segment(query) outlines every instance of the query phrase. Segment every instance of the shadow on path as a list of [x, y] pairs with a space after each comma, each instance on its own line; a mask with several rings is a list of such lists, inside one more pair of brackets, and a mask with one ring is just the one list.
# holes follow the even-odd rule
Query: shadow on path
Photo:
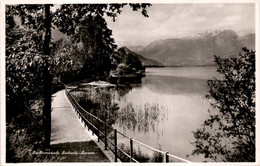
[[91, 141], [81, 142], [59, 143], [61, 144], [59, 144], [51, 145], [51, 151], [54, 152], [59, 152], [58, 157], [60, 158], [60, 162], [109, 162], [109, 161], [105, 155], [103, 153], [97, 146], [95, 142], [92, 139]]

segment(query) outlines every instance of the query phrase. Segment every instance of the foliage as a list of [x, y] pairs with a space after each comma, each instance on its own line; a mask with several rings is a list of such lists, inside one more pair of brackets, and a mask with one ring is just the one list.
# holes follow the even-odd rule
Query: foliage
[[[14, 117], [18, 114], [28, 109], [33, 100], [43, 97], [43, 90], [45, 78], [44, 77], [44, 69], [48, 64], [49, 73], [59, 78], [63, 73], [70, 72], [71, 67], [76, 67], [72, 70], [78, 70], [80, 66], [77, 62], [71, 55], [75, 55], [79, 53], [84, 56], [78, 60], [84, 59], [85, 63], [83, 65], [90, 73], [95, 74], [91, 69], [104, 71], [109, 69], [109, 56], [114, 53], [115, 46], [111, 37], [112, 32], [108, 29], [105, 21], [103, 17], [105, 14], [115, 19], [121, 12], [121, 8], [127, 4], [91, 4], [81, 5], [63, 5], [55, 12], [51, 12], [52, 19], [45, 21], [44, 14], [44, 8], [50, 8], [51, 5], [10, 5], [6, 6], [6, 68], [7, 74], [6, 78], [7, 92], [7, 119]], [[46, 21], [50, 21], [60, 29], [63, 33], [74, 37], [74, 41], [79, 37], [84, 43], [84, 47], [85, 51], [75, 49], [75, 45], [70, 46], [66, 45], [66, 47], [58, 49], [54, 43], [49, 43], [51, 51], [51, 56], [45, 54], [44, 42], [46, 37], [45, 28]], [[148, 16], [145, 8], [151, 6], [148, 4], [129, 4], [135, 10], [142, 9], [143, 16]], [[59, 81], [50, 79], [50, 82], [60, 84], [62, 80]], [[93, 36], [93, 26], [95, 30], [96, 36]], [[98, 65], [92, 65], [89, 63], [97, 63]], [[96, 47], [95, 54], [92, 50]], [[49, 84], [54, 88], [55, 84]], [[86, 52], [92, 49], [91, 53]], [[83, 33], [84, 30], [88, 33]], [[75, 32], [77, 28], [79, 31]]]
[[[85, 4], [67, 5], [61, 5], [61, 7], [55, 12], [51, 12], [52, 19], [48, 20], [45, 20], [44, 12], [45, 8], [49, 8], [54, 5], [6, 5], [6, 59], [7, 65], [6, 69], [7, 73], [7, 101], [11, 103], [20, 100], [16, 100], [15, 96], [24, 96], [25, 100], [21, 100], [19, 105], [26, 110], [30, 104], [26, 104], [23, 107], [23, 103], [27, 103], [35, 98], [39, 98], [43, 94], [38, 92], [43, 88], [41, 88], [43, 81], [43, 68], [49, 63], [48, 69], [53, 76], [68, 71], [72, 65], [68, 59], [67, 55], [53, 57], [57, 49], [53, 43], [49, 43], [51, 51], [51, 55], [44, 55], [46, 48], [44, 48], [44, 43], [46, 37], [45, 28], [46, 21], [50, 21], [59, 28], [59, 30], [69, 36], [74, 36], [74, 39], [80, 35], [82, 40], [91, 39], [92, 41], [84, 44], [89, 48], [93, 48], [93, 30], [92, 34], [84, 36], [83, 33], [76, 33], [76, 28], [83, 29], [93, 29], [93, 26], [97, 25], [96, 36], [97, 46], [100, 45], [100, 49], [104, 47], [108, 48], [112, 47], [109, 52], [102, 52], [102, 55], [97, 54], [97, 58], [92, 59], [94, 62], [96, 59], [106, 61], [107, 57], [102, 60], [104, 56], [108, 57], [116, 47], [110, 42], [111, 30], [101, 30], [106, 28], [106, 23], [103, 18], [104, 14], [115, 19], [121, 12], [121, 8], [128, 4]], [[145, 8], [150, 6], [150, 4], [129, 4], [134, 11], [142, 9], [142, 14], [147, 17], [148, 16]], [[63, 53], [69, 50], [71, 48], [66, 47]], [[99, 44], [97, 44], [104, 39], [106, 41]], [[32, 94], [24, 94], [25, 91]], [[18, 109], [7, 109], [13, 111]], [[79, 52], [74, 51], [74, 55]], [[73, 65], [77, 67], [77, 63]], [[54, 72], [57, 70], [58, 74]], [[52, 84], [51, 86], [56, 86]]]
[[[42, 97], [42, 87], [43, 83], [41, 78], [43, 74], [44, 58], [45, 58], [42, 54], [38, 52], [38, 45], [34, 39], [39, 37], [35, 31], [31, 30], [25, 30], [17, 27], [13, 27], [12, 29], [7, 28], [7, 32], [6, 49], [6, 89], [7, 121], [12, 117], [17, 115], [30, 108], [33, 103], [34, 103], [34, 99], [38, 99]], [[13, 40], [9, 39], [12, 38]]]
[[[100, 4], [96, 5], [92, 4], [86, 5], [63, 5], [55, 12], [50, 11], [51, 4], [44, 5], [7, 5], [6, 8], [6, 96], [7, 141], [7, 156], [14, 156], [9, 158], [11, 162], [34, 161], [36, 160], [28, 153], [33, 150], [40, 148], [47, 148], [37, 144], [40, 142], [47, 142], [46, 147], [49, 144], [50, 132], [51, 96], [55, 89], [61, 85], [64, 80], [60, 79], [66, 77], [62, 73], [69, 73], [70, 67], [75, 67], [73, 70], [79, 70], [76, 66], [79, 61], [75, 61], [71, 56], [76, 54], [81, 51], [76, 49], [75, 45], [67, 45], [63, 49], [60, 42], [53, 43], [51, 40], [51, 29], [55, 25], [64, 33], [69, 36], [75, 35], [75, 28], [82, 25], [88, 28], [92, 26], [85, 20], [84, 25], [79, 23], [86, 16], [99, 15], [99, 26], [103, 20], [104, 13], [115, 19], [116, 15], [121, 13], [121, 8], [127, 4], [118, 4], [104, 5]], [[147, 16], [145, 8], [151, 5], [145, 4], [129, 4], [134, 10], [143, 9], [142, 14]], [[99, 37], [94, 42], [99, 40], [100, 34], [106, 39], [105, 33], [111, 36], [111, 31], [106, 31], [101, 33], [101, 29], [107, 26], [105, 22], [97, 30], [96, 37]], [[93, 56], [97, 54], [99, 62], [103, 57], [109, 57], [111, 52], [102, 52], [102, 50], [95, 53], [87, 54]], [[87, 48], [93, 48], [93, 41], [86, 43]], [[100, 47], [106, 46], [110, 47], [109, 43], [105, 40]], [[82, 40], [90, 39], [91, 35], [83, 36]], [[32, 122], [36, 125], [23, 124], [23, 121], [28, 122]], [[44, 105], [39, 106], [39, 101], [43, 101]], [[39, 137], [33, 135], [39, 131]], [[95, 24], [97, 20], [92, 20], [92, 24]], [[38, 109], [31, 109], [36, 105]], [[33, 146], [36, 142], [37, 146]], [[22, 142], [25, 142], [24, 146]]]
[[58, 157], [54, 155], [53, 156], [49, 155], [37, 155], [33, 152], [39, 152], [44, 149], [43, 144], [44, 133], [42, 126], [43, 118], [42, 114], [43, 102], [42, 100], [38, 100], [29, 110], [22, 114], [18, 116], [12, 122], [8, 123], [6, 131], [7, 135], [7, 140], [6, 144], [7, 150], [7, 155], [6, 162], [40, 162], [59, 161]]
[[[62, 72], [70, 67], [66, 57], [62, 56], [53, 57], [44, 55], [42, 51], [42, 34], [35, 29], [27, 29], [21, 26], [15, 25], [10, 25], [9, 23], [15, 20], [9, 15], [13, 15], [12, 10], [8, 10], [7, 14], [6, 43], [6, 91], [7, 121], [16, 116], [31, 108], [32, 105], [39, 99], [43, 98], [43, 83], [44, 67], [49, 64], [48, 70], [54, 75], [61, 69], [63, 70], [59, 72]], [[64, 66], [61, 68], [60, 66]]]
[[104, 121], [108, 124], [112, 126], [115, 122], [118, 116], [117, 110], [119, 109], [118, 104], [113, 100], [113, 96], [111, 92], [112, 89], [105, 88], [99, 87], [85, 87], [83, 92], [80, 91], [75, 93], [71, 93], [73, 96], [82, 107], [89, 112]]
[[36, 156], [31, 153], [43, 148], [42, 144], [44, 140], [43, 123], [42, 125], [43, 118], [42, 113], [43, 103], [42, 105], [43, 91], [43, 74], [46, 63], [51, 61], [50, 58], [42, 54], [42, 33], [32, 27], [28, 29], [15, 24], [13, 15], [16, 10], [12, 10], [13, 6], [7, 6], [6, 19], [6, 123], [7, 141], [6, 145], [7, 149], [7, 162], [15, 162], [48, 161], [54, 161], [50, 156]]
[[[73, 36], [78, 26], [82, 24], [82, 20], [83, 22], [85, 21], [87, 17], [94, 16], [98, 16], [104, 17], [105, 15], [112, 18], [114, 22], [116, 18], [122, 11], [121, 9], [127, 5], [126, 3], [122, 4], [118, 4], [114, 3], [115, 4], [64, 4], [59, 7], [53, 14], [53, 23], [58, 27], [61, 32], [69, 36]], [[140, 8], [142, 13], [145, 17], [149, 17], [148, 16], [146, 9], [148, 7], [152, 5], [150, 4], [129, 4], [129, 5], [133, 10], [134, 11], [138, 11]]]
[[[69, 41], [66, 41], [62, 39], [60, 39], [54, 43], [55, 50], [54, 54], [55, 54], [54, 60], [55, 59], [56, 66], [54, 66], [54, 70], [53, 74], [54, 78], [54, 84], [62, 84], [62, 85], [77, 81], [85, 78], [84, 75], [80, 75], [80, 71], [82, 70], [84, 62], [84, 56], [82, 56], [82, 51], [77, 48], [77, 45]], [[59, 67], [62, 66], [64, 67]]]
[[107, 76], [111, 67], [110, 66], [111, 62], [110, 61], [112, 55], [114, 54], [116, 47], [114, 40], [111, 36], [112, 36], [112, 31], [107, 28], [107, 24], [104, 18], [99, 15], [93, 16], [89, 15], [85, 17], [77, 27], [75, 34], [73, 37], [73, 42], [77, 42], [82, 45], [82, 47], [78, 47], [82, 54], [84, 60], [83, 65], [81, 72], [90, 77], [99, 75], [103, 76], [105, 75]]
[[133, 54], [125, 47], [120, 47], [117, 52], [113, 58], [112, 60], [113, 64], [113, 65], [116, 70], [115, 72], [120, 75], [124, 75], [131, 74], [135, 73], [135, 72], [140, 70], [144, 70], [144, 67], [143, 67], [141, 62], [137, 56]]
[[[118, 148], [121, 149], [121, 150], [119, 150], [118, 151], [118, 156], [122, 162], [129, 162], [130, 160], [130, 158], [120, 151], [122, 150], [122, 151], [123, 151], [129, 155], [130, 153], [130, 147], [125, 145], [124, 143], [119, 143], [118, 146]], [[139, 146], [138, 149], [133, 149], [133, 158], [139, 162], [148, 162], [150, 158], [147, 154], [143, 154]]]
[[[110, 36], [112, 36], [112, 30], [108, 29], [107, 24], [104, 18], [105, 15], [112, 18], [114, 21], [118, 14], [122, 13], [121, 8], [128, 4], [69, 4], [65, 4], [60, 6], [54, 13], [53, 20], [54, 25], [58, 27], [60, 31], [67, 35], [73, 37], [71, 42], [77, 44], [79, 52], [83, 58], [83, 67], [80, 71], [80, 75], [84, 75], [88, 77], [108, 76], [109, 72], [111, 69], [111, 61], [112, 57], [115, 53], [116, 46], [114, 39]], [[129, 4], [131, 8], [135, 11], [142, 9], [142, 14], [146, 17], [148, 17], [147, 12], [145, 8], [151, 6], [148, 4]]]
[[[141, 149], [139, 145], [138, 148], [133, 148], [133, 158], [139, 162], [163, 162], [164, 158], [164, 155], [162, 153], [155, 151], [153, 151], [152, 155], [145, 154]], [[123, 153], [122, 154], [121, 150], [123, 151], [129, 155], [130, 155], [130, 147], [125, 145], [124, 143], [119, 143], [118, 147], [120, 150], [118, 150], [118, 156], [122, 162], [129, 162], [130, 160], [130, 158]]]
[[140, 83], [142, 78], [144, 75], [145, 67], [142, 66], [142, 63], [137, 55], [133, 54], [129, 49], [125, 47], [122, 47], [117, 50], [117, 51], [111, 58], [111, 68], [110, 73], [108, 78], [109, 82], [117, 84], [123, 84], [136, 83]]
[[196, 141], [192, 143], [197, 147], [191, 154], [196, 155], [203, 154], [206, 159], [211, 159], [215, 161], [246, 162], [250, 162], [255, 161], [255, 52], [251, 51], [246, 48], [243, 48], [243, 52], [238, 57], [229, 59], [222, 59], [219, 57], [215, 56], [215, 60], [218, 66], [217, 72], [221, 73], [224, 78], [220, 80], [216, 79], [207, 81], [210, 89], [207, 98], [211, 100], [215, 114], [211, 113], [210, 118], [204, 121], [201, 129], [197, 129], [197, 131], [193, 132]]
[[117, 53], [120, 60], [120, 63], [124, 63], [129, 66], [133, 68], [136, 68], [137, 70], [141, 70], [143, 69], [142, 64], [137, 55], [134, 55], [130, 50], [125, 47], [122, 47], [118, 49]]
[[167, 110], [168, 109], [164, 107], [154, 103], [153, 104], [145, 103], [144, 106], [137, 106], [133, 105], [133, 103], [129, 102], [131, 103], [126, 103], [126, 105], [121, 107], [118, 112], [118, 114], [117, 125], [121, 127], [124, 130], [129, 130], [136, 131], [139, 133], [149, 133], [153, 132], [157, 134], [158, 137], [160, 133], [160, 132], [158, 128], [158, 124], [162, 121], [165, 120], [165, 115]]

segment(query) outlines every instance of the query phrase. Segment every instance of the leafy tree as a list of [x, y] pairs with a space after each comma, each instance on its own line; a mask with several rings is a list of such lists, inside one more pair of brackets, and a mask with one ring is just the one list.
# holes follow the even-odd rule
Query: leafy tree
[[112, 36], [112, 32], [111, 30], [107, 28], [107, 24], [104, 18], [103, 18], [99, 15], [88, 15], [88, 16], [83, 19], [82, 19], [81, 23], [77, 26], [75, 35], [73, 37], [73, 42], [81, 44], [82, 47], [78, 48], [80, 49], [82, 53], [84, 58], [84, 62], [83, 67], [81, 71], [86, 75], [91, 76], [89, 77], [97, 76], [102, 75], [100, 76], [108, 75], [110, 68], [111, 61], [110, 63], [110, 61], [111, 57], [114, 53], [117, 46], [114, 43], [114, 39], [110, 36]]
[[[62, 32], [69, 36], [73, 36], [75, 33], [76, 27], [83, 25], [91, 29], [91, 25], [88, 25], [85, 18], [92, 16], [97, 16], [98, 20], [93, 19], [91, 23], [95, 24], [97, 20], [99, 27], [101, 22], [104, 21], [103, 17], [105, 14], [114, 20], [126, 4], [95, 4], [61, 5], [57, 12], [53, 12], [49, 9], [54, 5], [48, 4], [43, 5], [6, 5], [6, 77], [7, 101], [6, 105], [7, 109], [7, 125], [11, 123], [13, 119], [29, 110], [38, 99], [43, 99], [43, 121], [45, 142], [45, 147], [48, 147], [50, 142], [51, 118], [51, 94], [53, 90], [53, 77], [57, 68], [64, 67], [64, 63], [70, 64], [65, 61], [54, 56], [55, 48], [51, 40], [51, 30], [55, 24], [60, 30]], [[134, 11], [141, 9], [144, 16], [148, 16], [145, 8], [151, 6], [148, 4], [129, 4]], [[94, 48], [99, 44], [100, 48], [104, 46], [111, 46], [111, 41], [105, 41], [100, 44], [98, 43], [99, 39], [90, 41], [86, 47], [94, 43]], [[111, 31], [100, 32], [102, 27], [98, 28], [94, 27], [94, 38], [100, 35], [105, 39], [105, 33], [111, 33]], [[92, 54], [96, 56], [103, 56], [108, 54], [115, 48], [112, 48], [110, 52], [103, 52], [99, 50]], [[86, 39], [93, 38], [93, 31], [89, 31], [90, 33]], [[16, 20], [19, 18], [21, 26], [19, 28], [16, 24]], [[104, 28], [106, 26], [105, 22], [103, 26]], [[98, 60], [102, 60], [102, 58], [98, 58]], [[81, 23], [82, 20], [86, 22]], [[93, 49], [93, 46], [89, 46]], [[19, 123], [14, 124], [19, 125]]]
[[[112, 58], [111, 63], [111, 67], [110, 76], [109, 78], [111, 82], [118, 82], [118, 80], [113, 78], [113, 74], [115, 76], [131, 76], [131, 81], [135, 81], [139, 82], [142, 77], [142, 75], [141, 71], [145, 69], [142, 65], [142, 63], [136, 55], [132, 54], [130, 50], [129, 49], [125, 47], [122, 47], [118, 49], [116, 53]], [[121, 81], [127, 82], [126, 80], [122, 79], [121, 80]], [[135, 80], [133, 79], [135, 76]]]
[[[56, 41], [54, 45], [55, 49], [55, 53], [56, 65], [54, 68], [55, 72], [53, 73], [54, 81], [53, 79], [54, 84], [58, 84], [58, 86], [62, 86], [68, 83], [73, 82], [80, 80], [85, 78], [79, 74], [83, 67], [83, 62], [85, 61], [82, 50], [77, 48], [77, 44], [76, 44], [72, 42], [61, 39], [57, 41]], [[62, 65], [65, 67], [60, 67], [60, 65]]]
[[[62, 5], [54, 14], [54, 23], [59, 29], [62, 32], [69, 36], [72, 36], [72, 43], [78, 43], [79, 49], [84, 59], [83, 69], [81, 71], [81, 75], [86, 75], [90, 77], [99, 76], [108, 76], [109, 71], [111, 67], [111, 57], [115, 53], [116, 46], [112, 37], [112, 31], [108, 29], [107, 24], [103, 16], [106, 15], [110, 17], [115, 21], [116, 16], [122, 12], [121, 10], [126, 4], [86, 4], [82, 5], [72, 4]], [[142, 14], [147, 17], [148, 17], [147, 13], [145, 9], [150, 4], [129, 4], [133, 10], [137, 10], [142, 8]], [[64, 20], [68, 20], [65, 23]]]
[[[46, 60], [50, 60], [42, 52], [43, 46], [41, 30], [36, 30], [30, 24], [30, 28], [25, 28], [18, 25], [17, 26], [13, 16], [18, 12], [11, 6], [7, 6], [6, 9], [6, 112], [7, 130], [6, 128], [7, 136], [6, 142], [7, 152], [7, 162], [20, 162], [44, 160], [49, 161], [51, 160], [44, 157], [47, 156], [36, 156], [32, 155], [32, 151], [38, 151], [43, 149], [44, 145], [43, 143], [45, 135], [42, 122], [44, 121], [42, 114], [44, 90], [43, 92], [44, 83], [42, 78], [44, 77], [44, 69], [46, 64]], [[21, 19], [21, 21], [27, 21], [22, 19]]]
[[217, 72], [223, 75], [223, 79], [219, 79], [209, 80], [208, 83], [210, 89], [207, 98], [211, 100], [214, 110], [209, 119], [205, 120], [201, 128], [194, 132], [193, 133], [196, 141], [192, 143], [196, 146], [195, 150], [191, 154], [196, 155], [203, 154], [206, 159], [210, 159], [215, 161], [244, 162], [250, 162], [255, 161], [255, 52], [251, 51], [246, 48], [243, 48], [243, 52], [237, 58], [225, 59], [215, 56], [215, 60], [218, 66]]

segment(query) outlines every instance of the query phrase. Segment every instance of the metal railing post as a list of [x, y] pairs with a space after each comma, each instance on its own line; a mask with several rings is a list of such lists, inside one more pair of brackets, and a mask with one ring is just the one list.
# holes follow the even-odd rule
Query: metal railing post
[[133, 154], [133, 141], [131, 137], [130, 139], [130, 162], [132, 162]]
[[91, 116], [92, 122], [92, 135], [94, 135], [94, 125], [93, 120], [93, 116]]
[[88, 132], [90, 129], [89, 118], [89, 114], [87, 114], [87, 122], [88, 126], [87, 124], [88, 128]]
[[[77, 102], [72, 96], [66, 86], [65, 88], [65, 93], [67, 97], [71, 103], [74, 109], [73, 109], [79, 117], [82, 123], [83, 121], [86, 128], [86, 126], [88, 126], [88, 130], [92, 130], [92, 135], [94, 135], [95, 134], [94, 129], [97, 130], [97, 135], [99, 143], [101, 138], [101, 142], [102, 140], [102, 135], [100, 138], [100, 131], [102, 132], [103, 127], [100, 123], [100, 122], [104, 123], [105, 130], [104, 132], [105, 138], [104, 142], [105, 146], [105, 150], [111, 149], [112, 150], [113, 143], [108, 145], [109, 138], [107, 138], [109, 134], [108, 133], [107, 129], [109, 126], [109, 130], [111, 126], [110, 126], [95, 116], [91, 114], [91, 113], [80, 106]], [[168, 157], [173, 157], [177, 159], [179, 159], [179, 161], [189, 162], [191, 162], [187, 160], [173, 155], [166, 151], [166, 152], [156, 149], [136, 140], [134, 141], [137, 142], [137, 143], [154, 150], [164, 155], [163, 159], [164, 158], [163, 162], [168, 163], [170, 162]], [[114, 129], [114, 153], [115, 157], [114, 159], [117, 163], [119, 158], [120, 160], [120, 152], [119, 155], [118, 157], [118, 151], [122, 150], [118, 148], [117, 133], [117, 129]], [[134, 157], [134, 150], [133, 143], [134, 139], [126, 136], [124, 136], [130, 139], [130, 153], [129, 155], [124, 151], [121, 152], [125, 154], [130, 158], [130, 162], [134, 161], [138, 162]], [[97, 123], [95, 127], [94, 125], [94, 117], [97, 118], [98, 122]], [[84, 112], [88, 113], [86, 115], [82, 115], [83, 113]], [[105, 112], [105, 117], [107, 116]], [[119, 134], [121, 134], [120, 131]]]
[[169, 154], [168, 156], [169, 152], [165, 152], [165, 162], [168, 163], [169, 161]]
[[100, 126], [99, 119], [97, 119], [98, 121], [97, 127], [97, 131], [98, 143], [100, 141], [99, 130], [100, 130]]
[[107, 150], [107, 124], [105, 122], [105, 150]]
[[[81, 119], [83, 124], [84, 119], [83, 118], [84, 116], [82, 114]], [[80, 112], [83, 113], [83, 111]]]
[[114, 129], [114, 143], [115, 151], [114, 149], [115, 153], [114, 151], [115, 157], [115, 162], [117, 162], [117, 156], [118, 158], [117, 153], [117, 131], [118, 130]]

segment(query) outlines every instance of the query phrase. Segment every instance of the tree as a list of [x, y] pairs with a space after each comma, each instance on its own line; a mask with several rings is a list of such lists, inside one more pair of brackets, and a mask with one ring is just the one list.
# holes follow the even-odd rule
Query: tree
[[[43, 45], [41, 29], [39, 26], [37, 30], [33, 28], [32, 24], [27, 28], [19, 26], [14, 20], [14, 16], [18, 10], [14, 10], [13, 6], [7, 6], [6, 9], [6, 121], [7, 126], [6, 130], [7, 134], [6, 144], [7, 152], [7, 162], [12, 162], [35, 161], [39, 159], [44, 160], [43, 156], [38, 156], [36, 157], [31, 154], [33, 150], [38, 151], [43, 150], [44, 146], [42, 142], [45, 135], [42, 128], [44, 120], [42, 116], [42, 99], [44, 95], [44, 83], [42, 78], [44, 77], [44, 70], [46, 63], [46, 59], [49, 59], [42, 53]], [[35, 8], [39, 11], [41, 7], [33, 6], [35, 7], [30, 6], [29, 10], [33, 12]], [[29, 20], [22, 18], [21, 22], [26, 22]]]
[[210, 89], [207, 98], [212, 101], [211, 105], [214, 107], [214, 111], [209, 111], [211, 114], [209, 119], [205, 120], [201, 128], [193, 132], [196, 141], [192, 143], [196, 147], [191, 154], [196, 155], [203, 154], [206, 159], [210, 159], [215, 161], [244, 162], [250, 162], [255, 161], [255, 52], [246, 48], [243, 48], [243, 52], [237, 58], [225, 59], [215, 56], [215, 60], [218, 66], [217, 72], [223, 75], [223, 79], [208, 80], [208, 85]]
[[6, 112], [7, 122], [10, 122], [10, 120], [20, 114], [22, 114], [32, 106], [36, 100], [41, 98], [43, 93], [42, 89], [43, 82], [41, 78], [43, 77], [44, 59], [44, 55], [38, 50], [42, 50], [42, 34], [33, 29], [28, 29], [19, 27], [15, 22], [13, 17], [15, 10], [12, 10], [12, 7], [8, 6], [7, 8], [6, 21], [6, 105], [7, 109]]
[[114, 53], [117, 47], [114, 40], [111, 36], [112, 36], [112, 32], [111, 30], [107, 28], [107, 24], [104, 18], [99, 15], [88, 15], [87, 17], [83, 18], [80, 24], [76, 27], [76, 31], [75, 35], [73, 35], [74, 42], [76, 43], [80, 43], [82, 47], [79, 49], [81, 50], [84, 57], [84, 63], [82, 71], [82, 73], [91, 77], [98, 76], [107, 76], [109, 72], [111, 63], [110, 61], [111, 57]]
[[[77, 43], [81, 44], [81, 52], [85, 59], [83, 68], [80, 75], [87, 75], [91, 77], [98, 76], [108, 76], [109, 71], [111, 67], [111, 57], [115, 52], [116, 46], [113, 38], [112, 37], [112, 31], [108, 29], [107, 24], [104, 18], [103, 19], [104, 15], [111, 17], [114, 21], [118, 14], [122, 13], [121, 8], [128, 4], [86, 4], [82, 5], [72, 4], [61, 5], [61, 7], [54, 13], [54, 23], [59, 29], [62, 32], [69, 36], [72, 36], [73, 43]], [[145, 8], [151, 5], [147, 4], [129, 4], [132, 9], [135, 10], [142, 9], [142, 14], [146, 17], [148, 17], [147, 13]], [[68, 20], [65, 22], [62, 20]]]
[[[56, 25], [60, 30], [62, 32], [69, 36], [74, 36], [76, 27], [80, 25], [81, 20], [88, 16], [94, 14], [101, 17], [101, 21], [104, 14], [114, 19], [121, 13], [121, 9], [127, 4], [91, 4], [63, 5], [55, 12], [50, 11], [51, 4], [47, 4], [43, 5], [8, 5], [6, 15], [6, 33], [6, 52], [7, 66], [6, 70], [7, 74], [7, 120], [12, 119], [28, 110], [30, 104], [26, 104], [42, 97], [44, 101], [43, 110], [44, 119], [45, 143], [47, 149], [50, 143], [51, 119], [51, 96], [53, 85], [53, 69], [57, 62], [53, 55], [54, 51], [52, 47], [51, 36], [51, 30], [53, 25]], [[142, 14], [147, 17], [146, 7], [150, 7], [150, 4], [129, 4], [134, 11], [142, 9]], [[14, 16], [20, 18], [22, 27], [17, 32], [17, 29]], [[22, 31], [25, 31], [28, 36], [23, 37]], [[23, 101], [19, 103], [19, 98], [23, 96]], [[24, 81], [25, 75], [28, 80]], [[22, 111], [16, 112], [17, 108]], [[20, 88], [23, 90], [16, 91]], [[37, 67], [37, 71], [33, 69]], [[43, 92], [39, 90], [43, 88]], [[19, 71], [20, 75], [16, 72]], [[26, 82], [26, 84], [20, 84]], [[23, 106], [24, 104], [29, 106]], [[39, 91], [42, 93], [37, 93]]]

